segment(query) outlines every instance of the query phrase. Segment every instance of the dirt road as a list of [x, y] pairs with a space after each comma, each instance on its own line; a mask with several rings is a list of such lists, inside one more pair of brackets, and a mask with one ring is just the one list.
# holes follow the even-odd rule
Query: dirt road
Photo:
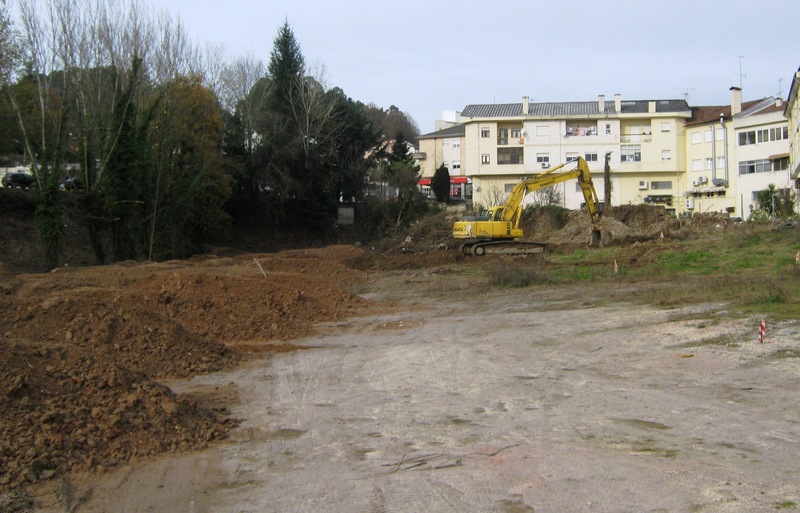
[[[528, 289], [448, 300], [414, 294], [414, 287], [374, 286], [364, 296], [402, 302], [396, 312], [353, 319], [325, 326], [320, 335], [294, 341], [313, 349], [276, 355], [235, 370], [168, 384], [174, 391], [208, 395], [231, 403], [232, 416], [243, 420], [228, 440], [198, 452], [125, 465], [102, 475], [74, 476], [59, 504], [51, 503], [40, 511], [63, 511], [67, 502], [79, 512], [451, 512], [766, 512], [800, 503], [800, 427], [796, 405], [800, 382], [797, 324], [771, 327], [769, 344], [758, 345], [752, 321], [729, 321], [721, 305], [669, 310], [623, 304], [594, 305], [562, 291]], [[449, 277], [430, 273], [422, 278], [432, 290]]]

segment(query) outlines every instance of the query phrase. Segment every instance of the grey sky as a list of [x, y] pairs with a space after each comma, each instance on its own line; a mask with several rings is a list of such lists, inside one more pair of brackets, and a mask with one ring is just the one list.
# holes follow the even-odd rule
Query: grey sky
[[730, 102], [729, 87], [740, 84], [739, 67], [741, 58], [744, 101], [787, 93], [792, 77], [800, 64], [800, 27], [789, 24], [800, 19], [800, 2], [793, 0], [769, 4], [740, 0], [692, 0], [530, 1], [515, 2], [408, 0], [402, 2], [289, 0], [250, 1], [148, 0], [153, 6], [178, 16], [196, 42], [223, 43], [232, 56], [251, 52], [266, 63], [279, 27], [288, 20], [308, 65], [324, 65], [327, 86], [340, 87], [350, 98], [386, 108], [393, 104], [414, 118], [422, 133], [431, 133], [443, 110], [460, 110], [469, 103], [514, 103], [526, 94], [533, 101], [592, 101], [601, 93], [609, 100], [618, 92], [626, 99], [655, 99], [688, 98], [691, 105], [720, 105]]

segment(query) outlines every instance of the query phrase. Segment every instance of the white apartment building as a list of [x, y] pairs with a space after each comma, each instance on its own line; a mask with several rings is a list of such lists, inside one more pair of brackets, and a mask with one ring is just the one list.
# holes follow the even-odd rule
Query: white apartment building
[[788, 123], [783, 115], [784, 105], [782, 100], [772, 97], [743, 103], [740, 89], [734, 86], [731, 90], [731, 104], [727, 106], [695, 107], [693, 116], [686, 126], [686, 178], [687, 182], [686, 211], [694, 213], [721, 212], [746, 219], [753, 210], [760, 207], [757, 203], [757, 194], [772, 184], [778, 189], [790, 189]]
[[800, 67], [793, 77], [791, 88], [787, 98], [786, 107], [784, 111], [784, 116], [788, 118], [788, 123], [790, 152], [790, 177], [794, 182], [796, 198], [796, 205], [800, 204]]
[[[676, 212], [679, 197], [684, 192], [680, 187], [680, 178], [685, 172], [683, 154], [683, 129], [692, 112], [685, 100], [624, 100], [618, 93], [611, 102], [602, 95], [592, 102], [530, 103], [527, 97], [515, 104], [468, 105], [462, 110], [461, 119], [465, 127], [465, 158], [473, 184], [474, 203], [485, 205], [497, 203], [518, 181], [580, 156], [588, 162], [599, 197], [604, 197], [603, 174], [607, 153], [611, 171], [611, 197], [613, 205], [643, 203], [663, 204], [670, 212]], [[559, 185], [564, 208], [577, 209], [584, 200], [577, 182]]]
[[[467, 105], [461, 112], [461, 124], [421, 137], [423, 181], [428, 180], [442, 162], [471, 189], [474, 204], [485, 206], [502, 203], [517, 182], [581, 156], [588, 162], [599, 197], [605, 197], [603, 174], [607, 154], [610, 168], [612, 205], [645, 204], [662, 205], [675, 216], [707, 212], [721, 212], [746, 219], [752, 210], [758, 208], [757, 194], [772, 184], [778, 189], [792, 188], [793, 181], [800, 181], [800, 134], [798, 130], [800, 75], [798, 70], [788, 106], [781, 99], [772, 97], [742, 103], [741, 88], [731, 87], [731, 105], [692, 108], [683, 100], [625, 100], [618, 93], [611, 102], [602, 95], [591, 102], [532, 103], [524, 96], [521, 103]], [[563, 207], [577, 210], [584, 200], [577, 182], [566, 182], [558, 186]], [[795, 124], [790, 128], [783, 110], [795, 112]], [[458, 153], [453, 152], [453, 144], [459, 144]], [[535, 199], [529, 196], [525, 201], [529, 204]]]

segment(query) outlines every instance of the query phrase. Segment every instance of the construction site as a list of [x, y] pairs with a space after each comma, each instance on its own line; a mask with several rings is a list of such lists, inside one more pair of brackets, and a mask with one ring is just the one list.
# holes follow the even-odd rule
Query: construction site
[[[795, 509], [800, 502], [799, 419], [795, 403], [800, 387], [800, 328], [798, 316], [800, 229], [792, 223], [738, 224], [721, 215], [676, 219], [657, 207], [616, 207], [604, 220], [610, 239], [603, 249], [586, 249], [590, 220], [578, 212], [527, 220], [526, 233], [547, 245], [547, 253], [525, 256], [463, 256], [450, 234], [455, 217], [443, 213], [381, 243], [350, 243], [266, 253], [222, 248], [185, 261], [127, 262], [104, 266], [69, 265], [47, 272], [27, 272], [23, 245], [5, 248], [0, 291], [0, 484], [2, 512], [298, 511], [619, 512], [638, 511], [753, 512]], [[763, 271], [755, 265], [710, 272], [663, 271], [668, 261], [689, 267], [701, 260], [714, 271], [710, 248], [731, 245], [758, 258], [763, 236], [778, 263]], [[713, 293], [715, 289], [744, 292], [747, 287], [759, 288], [757, 301]], [[0, 229], [5, 241], [22, 238], [13, 218]]]

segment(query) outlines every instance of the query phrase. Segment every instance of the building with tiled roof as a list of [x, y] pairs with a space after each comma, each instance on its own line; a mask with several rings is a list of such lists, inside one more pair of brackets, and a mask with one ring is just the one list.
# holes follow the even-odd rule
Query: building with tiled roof
[[463, 124], [457, 124], [428, 134], [419, 136], [419, 152], [415, 155], [421, 171], [420, 188], [427, 197], [434, 197], [430, 187], [430, 182], [436, 170], [441, 166], [447, 167], [451, 181], [450, 199], [472, 199], [472, 193], [471, 180], [468, 176], [468, 168], [464, 155], [465, 147], [464, 142], [465, 128]]
[[[745, 219], [757, 207], [757, 194], [771, 184], [782, 190], [792, 188], [792, 177], [800, 183], [800, 131], [800, 70], [793, 84], [788, 108], [778, 97], [743, 102], [740, 88], [732, 87], [730, 105], [690, 107], [685, 100], [625, 100], [618, 94], [609, 102], [601, 94], [596, 101], [532, 103], [524, 96], [521, 103], [469, 104], [461, 112], [459, 125], [422, 136], [420, 142], [423, 181], [430, 178], [438, 166], [444, 164], [467, 185], [459, 191], [473, 198], [475, 204], [485, 206], [501, 203], [518, 181], [580, 156], [588, 162], [599, 197], [604, 198], [604, 169], [607, 155], [610, 171], [612, 205], [647, 203], [661, 205], [676, 216], [704, 212], [722, 212]], [[556, 196], [566, 208], [577, 209], [584, 200], [578, 183], [559, 184]], [[795, 113], [792, 170], [790, 174], [789, 128], [783, 110]], [[525, 198], [528, 204], [536, 198]]]
[[772, 97], [742, 103], [741, 88], [731, 87], [731, 105], [700, 107], [693, 109], [693, 115], [686, 125], [686, 211], [691, 212], [726, 212], [736, 217], [747, 218], [753, 210], [761, 207], [757, 203], [757, 194], [772, 184], [778, 189], [790, 189], [788, 142], [788, 124], [783, 115], [783, 100]]
[[[524, 96], [521, 103], [467, 105], [461, 112], [461, 120], [465, 127], [465, 160], [473, 186], [474, 202], [485, 205], [498, 202], [519, 180], [581, 156], [586, 160], [592, 172], [598, 194], [603, 197], [603, 172], [607, 153], [611, 170], [611, 199], [613, 204], [638, 203], [658, 203], [677, 213], [675, 199], [681, 192], [678, 187], [683, 159], [682, 128], [693, 113], [685, 100], [623, 100], [619, 94], [610, 102], [601, 94], [595, 102], [532, 103]], [[563, 206], [577, 209], [584, 200], [576, 182], [558, 185]]]

